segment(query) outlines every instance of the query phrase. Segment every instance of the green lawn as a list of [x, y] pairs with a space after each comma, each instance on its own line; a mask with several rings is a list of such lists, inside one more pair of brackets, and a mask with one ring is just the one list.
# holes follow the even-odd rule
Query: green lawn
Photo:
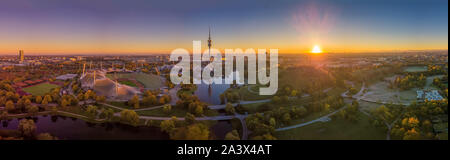
[[291, 69], [280, 69], [279, 72], [279, 89], [283, 88], [285, 84], [286, 85], [290, 86], [291, 89], [295, 89], [299, 90], [308, 89], [311, 85], [316, 84], [320, 84], [324, 89], [330, 87], [332, 83], [332, 79], [325, 73], [312, 67], [297, 67], [299, 68]]
[[247, 86], [245, 86], [238, 89], [239, 93], [243, 99], [243, 100], [250, 101], [255, 100], [259, 100], [268, 99], [274, 97], [271, 95], [259, 95], [259, 87], [254, 85], [253, 85], [253, 90], [251, 86], [250, 89], [250, 90], [255, 91], [256, 89], [256, 94], [252, 92], [249, 91]]
[[303, 118], [293, 119], [291, 120], [289, 125], [283, 126], [282, 126], [278, 123], [276, 126], [276, 128], [286, 127], [288, 126], [304, 123], [309, 121], [314, 120], [326, 115], [327, 114], [331, 113], [332, 112], [336, 110], [331, 110], [328, 112], [323, 111], [321, 112], [313, 112], [308, 114], [304, 117]]
[[[271, 102], [256, 103], [246, 104], [242, 105], [243, 108], [246, 109], [249, 114], [256, 113], [260, 113], [282, 107], [289, 109], [293, 107], [298, 107], [303, 106], [311, 102], [311, 98], [309, 97], [306, 97], [298, 99], [293, 99], [288, 102], [280, 104], [276, 104], [276, 105]], [[267, 103], [266, 107], [262, 106]]]
[[126, 80], [128, 81], [120, 81], [119, 83], [133, 87], [137, 87], [137, 84], [133, 83], [135, 82], [130, 81]]
[[[259, 95], [259, 88], [256, 94], [252, 92], [248, 91], [248, 90], [247, 86], [243, 86], [239, 88], [229, 88], [223, 93], [227, 92], [234, 93], [239, 93], [241, 100], [248, 101], [261, 100], [265, 99], [269, 99], [273, 97], [273, 95]], [[252, 86], [254, 86], [253, 84]]]
[[266, 109], [261, 107], [259, 107], [265, 103], [251, 103], [253, 104], [248, 104], [242, 105], [244, 109], [246, 109], [249, 114], [255, 113], [259, 112], [260, 113], [265, 111]]
[[405, 67], [404, 71], [407, 72], [422, 72], [427, 71], [427, 66], [407, 66], [409, 67]]
[[386, 139], [386, 132], [384, 129], [376, 127], [369, 122], [369, 116], [360, 113], [360, 119], [356, 122], [351, 122], [346, 120], [340, 119], [334, 119], [330, 121], [326, 122], [319, 122], [298, 128], [282, 131], [275, 132], [275, 136], [279, 139], [284, 140], [382, 140]]
[[[125, 102], [110, 101], [106, 103], [108, 103], [108, 104], [118, 107], [125, 109], [135, 109], [134, 106], [130, 106], [125, 103]], [[158, 106], [160, 105], [152, 105], [148, 106], [144, 105], [141, 104], [139, 107], [139, 109], [153, 107]]]
[[187, 113], [186, 110], [176, 108], [175, 106], [169, 114], [168, 114], [163, 111], [163, 108], [159, 108], [151, 110], [139, 111], [135, 112], [138, 113], [139, 115], [146, 116], [150, 116], [165, 117], [169, 117], [173, 116], [180, 117], [184, 117], [186, 114]]
[[139, 73], [119, 73], [115, 74], [107, 74], [106, 76], [111, 79], [120, 78], [137, 79], [135, 80], [141, 83], [145, 86], [145, 88], [157, 89], [161, 87], [162, 86], [162, 82], [160, 77], [156, 75], [151, 74]]
[[196, 89], [197, 88], [193, 89], [181, 89], [177, 92], [177, 96], [180, 97], [180, 95], [185, 94], [189, 95], [193, 95], [195, 93]]
[[[163, 111], [163, 108], [159, 108], [151, 110], [139, 111], [137, 111], [138, 114], [144, 116], [150, 116], [165, 117], [169, 117], [173, 116], [180, 117], [186, 117], [184, 116], [188, 113], [187, 110], [175, 107], [174, 106], [169, 114], [168, 112], [168, 114]], [[205, 114], [205, 116], [214, 116], [218, 115], [218, 112], [214, 110], [207, 110]]]
[[31, 94], [35, 96], [42, 96], [51, 91], [51, 89], [59, 87], [60, 86], [48, 83], [42, 83], [40, 84], [25, 88], [23, 88], [24, 91]]

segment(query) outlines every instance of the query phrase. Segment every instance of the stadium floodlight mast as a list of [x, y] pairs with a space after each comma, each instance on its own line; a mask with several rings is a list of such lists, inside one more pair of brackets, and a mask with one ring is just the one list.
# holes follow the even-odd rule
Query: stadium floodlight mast
[[[193, 41], [193, 52], [192, 57], [193, 61], [192, 65], [193, 69], [193, 75], [201, 77], [201, 79], [193, 78], [193, 84], [200, 84], [203, 82], [205, 84], [233, 84], [234, 80], [238, 84], [244, 84], [245, 76], [244, 78], [245, 68], [244, 70], [245, 57], [247, 58], [248, 80], [248, 84], [256, 84], [256, 77], [258, 77], [259, 84], [266, 85], [270, 85], [267, 87], [259, 87], [259, 95], [272, 95], [276, 93], [278, 88], [278, 49], [271, 49], [268, 54], [265, 49], [259, 49], [257, 54], [254, 49], [250, 48], [244, 51], [241, 49], [225, 49], [225, 76], [224, 83], [223, 83], [222, 72], [222, 54], [219, 50], [212, 48], [205, 50], [203, 54], [201, 54], [201, 41]], [[175, 84], [191, 84], [191, 58], [189, 52], [185, 49], [179, 48], [172, 51], [170, 57], [170, 61], [180, 61], [171, 69], [170, 76], [171, 82]], [[203, 68], [203, 71], [194, 68], [201, 68], [202, 62], [211, 62]], [[270, 59], [269, 69], [267, 69], [267, 53]], [[236, 65], [236, 71], [233, 71], [233, 65]], [[234, 64], [234, 59], [236, 60], [236, 64]], [[258, 64], [258, 70], [256, 64]]]

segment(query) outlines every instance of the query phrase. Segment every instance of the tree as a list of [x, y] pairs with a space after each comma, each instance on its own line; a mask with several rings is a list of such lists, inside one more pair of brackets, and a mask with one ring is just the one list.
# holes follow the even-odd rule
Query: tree
[[78, 101], [83, 101], [84, 99], [84, 94], [80, 92], [77, 96]]
[[195, 122], [195, 116], [193, 114], [189, 113], [187, 113], [185, 117], [185, 122], [188, 124], [194, 124]]
[[404, 136], [403, 139], [404, 140], [420, 140], [421, 136], [420, 138], [420, 133], [418, 133], [413, 127], [412, 129], [407, 131]]
[[290, 114], [289, 113], [285, 113], [282, 118], [283, 123], [285, 124], [289, 124], [291, 120]]
[[303, 117], [304, 116], [307, 114], [307, 109], [305, 107], [301, 106], [300, 108], [299, 106], [297, 113], [299, 117]]
[[33, 105], [29, 105], [27, 108], [27, 112], [32, 115], [35, 115], [39, 110], [39, 108], [37, 106]]
[[418, 119], [414, 117], [409, 117], [411, 118], [406, 118], [402, 120], [402, 126], [408, 127], [410, 129], [417, 128], [419, 125], [419, 121]]
[[31, 105], [31, 101], [27, 98], [26, 100], [25, 98], [24, 105], [26, 107]]
[[164, 113], [169, 114], [171, 112], [172, 108], [173, 107], [169, 104], [165, 104], [167, 105], [164, 105], [163, 110]]
[[232, 131], [227, 133], [225, 136], [225, 140], [240, 140], [239, 134], [237, 130], [232, 130]]
[[285, 103], [289, 101], [289, 97], [285, 95], [283, 96], [281, 96], [281, 102], [284, 103]]
[[170, 120], [166, 120], [162, 121], [160, 125], [161, 131], [165, 132], [170, 134], [175, 128], [175, 123], [171, 118]]
[[140, 108], [140, 104], [138, 103], [134, 103], [133, 107], [135, 108], [133, 109], [139, 109]]
[[8, 115], [7, 111], [3, 111], [0, 115], [0, 120], [5, 119], [7, 119]]
[[48, 104], [48, 101], [45, 97], [43, 101], [42, 100], [42, 104], [45, 108]]
[[235, 114], [235, 110], [234, 106], [230, 103], [227, 103], [225, 109], [226, 113], [229, 114]]
[[44, 97], [44, 101], [45, 99], [48, 103], [52, 102], [52, 97], [49, 95], [45, 95]]
[[27, 137], [32, 137], [34, 134], [36, 130], [36, 127], [34, 121], [31, 119], [23, 119], [21, 120], [20, 121], [18, 126], [18, 130], [21, 132], [22, 136]]
[[160, 97], [159, 102], [159, 104], [165, 104], [169, 102], [170, 102], [170, 97], [167, 95], [162, 95], [164, 96]]
[[298, 91], [294, 89], [293, 91], [292, 89], [290, 96], [295, 97], [297, 96], [298, 92]]
[[324, 106], [324, 110], [325, 112], [329, 112], [331, 108], [332, 107], [328, 104], [325, 104]]
[[209, 138], [209, 128], [205, 125], [202, 123], [196, 123], [198, 124], [194, 124], [187, 127], [186, 138], [186, 140], [208, 140]]
[[281, 100], [278, 96], [275, 96], [272, 98], [272, 102], [276, 104], [279, 104]]
[[390, 109], [383, 105], [381, 105], [381, 106], [376, 109], [375, 108], [374, 115], [375, 117], [381, 120], [386, 122], [390, 122], [394, 117], [390, 111]]
[[136, 95], [134, 95], [128, 102], [129, 105], [135, 107], [133, 108], [138, 109], [140, 107], [139, 104], [139, 97]]
[[350, 94], [353, 95], [357, 93], [358, 91], [358, 90], [352, 87], [349, 89]]
[[149, 95], [145, 96], [144, 97], [142, 101], [143, 101], [143, 104], [147, 105], [151, 105], [156, 104], [157, 99], [156, 96], [155, 96], [150, 93]]
[[90, 99], [92, 94], [90, 93], [93, 91], [89, 90], [85, 92], [83, 99], [86, 100]]
[[79, 88], [78, 85], [74, 84], [72, 86], [72, 90], [76, 92], [77, 92]]
[[137, 113], [135, 111], [126, 109], [124, 110], [122, 110], [120, 114], [121, 116], [121, 120], [130, 124], [134, 126], [137, 126], [139, 123], [139, 117]]
[[95, 118], [98, 113], [97, 108], [96, 106], [90, 105], [89, 105], [86, 110], [86, 111], [90, 116], [91, 118]]
[[36, 136], [37, 141], [38, 140], [58, 140], [58, 138], [53, 136], [48, 133], [42, 133]]
[[9, 112], [13, 111], [15, 108], [14, 103], [10, 100], [8, 100], [5, 105], [5, 109]]
[[98, 102], [102, 103], [106, 101], [106, 97], [104, 96], [97, 96], [96, 98], [96, 102]]
[[65, 99], [64, 98], [61, 102], [61, 104], [60, 104], [62, 108], [65, 108], [68, 104], [69, 106], [69, 102]]
[[433, 129], [432, 123], [428, 120], [426, 120], [422, 122], [422, 127], [425, 132], [431, 132]]
[[275, 127], [276, 126], [276, 122], [275, 118], [271, 117], [269, 121], [270, 126]]
[[114, 111], [110, 108], [106, 108], [108, 109], [103, 109], [102, 113], [100, 115], [101, 118], [106, 118], [104, 119], [110, 120], [114, 115]]
[[198, 117], [199, 116], [203, 115], [203, 107], [201, 105], [197, 105], [195, 109], [195, 113]]

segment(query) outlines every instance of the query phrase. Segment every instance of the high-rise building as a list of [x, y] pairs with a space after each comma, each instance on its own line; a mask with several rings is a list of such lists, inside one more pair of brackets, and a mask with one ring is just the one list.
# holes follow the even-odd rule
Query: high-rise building
[[23, 50], [19, 50], [19, 54], [18, 58], [20, 63], [22, 63], [24, 60], [24, 51]]

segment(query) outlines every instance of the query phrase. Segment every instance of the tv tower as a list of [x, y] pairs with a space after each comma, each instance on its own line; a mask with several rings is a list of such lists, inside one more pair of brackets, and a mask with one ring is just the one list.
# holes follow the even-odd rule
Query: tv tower
[[95, 86], [96, 78], [96, 70], [94, 70], [93, 84], [93, 88]]
[[210, 55], [210, 51], [212, 44], [212, 43], [210, 31], [210, 27], [209, 26], [209, 30], [208, 43], [209, 53]]
[[86, 63], [83, 63], [83, 70], [82, 77], [86, 75], [85, 74]]

